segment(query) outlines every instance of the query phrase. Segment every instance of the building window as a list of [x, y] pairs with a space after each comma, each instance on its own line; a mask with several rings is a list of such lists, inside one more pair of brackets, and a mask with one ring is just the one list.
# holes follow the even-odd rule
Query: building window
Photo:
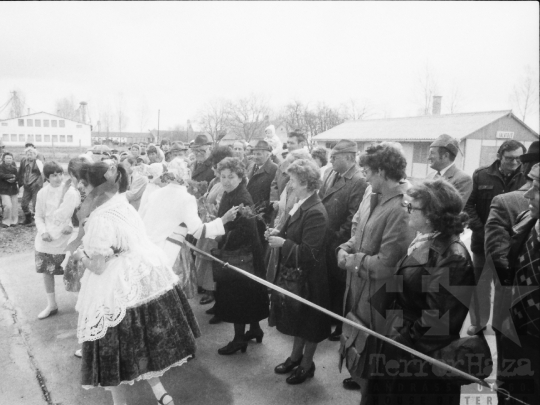
[[57, 127], [57, 120], [51, 120], [51, 127]]
[[18, 121], [18, 125], [20, 126], [24, 126], [24, 119], [19, 119]]
[[36, 127], [41, 127], [41, 120], [37, 119], [33, 120], [35, 121], [34, 123]]
[[49, 120], [43, 120], [43, 126], [45, 127], [49, 127]]
[[11, 134], [11, 141], [15, 141], [16, 143], [17, 139], [17, 135], [15, 134]]
[[429, 153], [429, 146], [430, 144], [426, 142], [421, 142], [423, 143], [414, 143], [413, 150], [413, 163], [422, 163], [427, 164], [427, 160]]
[[52, 141], [53, 143], [58, 142], [58, 135], [52, 135]]
[[34, 140], [34, 135], [30, 134], [28, 136], [27, 142], [32, 142], [33, 144]]
[[67, 142], [68, 142], [72, 143], [73, 141], [73, 135], [67, 135]]
[[2, 136], [2, 140], [5, 141], [9, 141], [9, 134], [3, 134]]
[[59, 127], [65, 127], [65, 120], [59, 120]]
[[27, 119], [27, 125], [28, 127], [32, 127], [33, 125], [33, 120], [31, 119]]
[[2, 126], [8, 126], [8, 123], [4, 122], [3, 121]]
[[44, 141], [46, 142], [50, 142], [50, 135], [44, 135]]
[[65, 142], [66, 140], [66, 139], [65, 135], [60, 135], [60, 142]]
[[42, 142], [42, 135], [35, 135], [35, 138], [36, 142]]
[[25, 140], [25, 135], [23, 134], [19, 134], [19, 142], [24, 142]]

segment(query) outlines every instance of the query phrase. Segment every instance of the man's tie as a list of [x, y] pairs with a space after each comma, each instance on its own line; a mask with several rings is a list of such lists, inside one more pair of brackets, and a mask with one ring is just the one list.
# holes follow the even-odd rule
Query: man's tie
[[337, 182], [341, 179], [341, 175], [340, 174], [336, 172], [336, 175], [335, 175], [333, 183], [332, 182], [332, 187], [337, 184]]

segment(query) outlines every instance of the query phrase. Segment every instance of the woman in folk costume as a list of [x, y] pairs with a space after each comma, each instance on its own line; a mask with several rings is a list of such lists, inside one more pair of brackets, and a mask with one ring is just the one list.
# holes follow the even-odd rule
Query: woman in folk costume
[[[173, 404], [172, 398], [165, 390], [159, 378], [172, 367], [182, 365], [194, 354], [196, 347], [195, 340], [200, 334], [198, 325], [185, 296], [178, 285], [178, 278], [172, 271], [163, 252], [149, 240], [139, 215], [123, 196], [101, 189], [102, 193], [94, 196], [95, 206], [84, 224], [83, 248], [79, 248], [74, 254], [74, 259], [81, 260], [86, 269], [84, 274], [76, 308], [79, 313], [77, 336], [83, 346], [82, 361], [82, 384], [85, 389], [100, 386], [112, 391], [114, 405], [127, 404], [123, 386], [141, 380], [148, 380], [159, 404]], [[105, 162], [97, 162], [89, 166], [86, 175], [89, 192], [108, 183], [109, 174], [113, 173], [119, 183], [124, 185], [127, 174], [122, 166], [111, 166]]]
[[[180, 158], [176, 158], [169, 164], [168, 171], [163, 177], [168, 177], [169, 184], [153, 193], [149, 198], [148, 202], [140, 212], [149, 239], [166, 253], [167, 263], [181, 279], [180, 284], [188, 296], [193, 297], [196, 283], [194, 275], [192, 258], [189, 250], [184, 244], [184, 238], [187, 233], [191, 234], [196, 238], [201, 236], [203, 229], [203, 223], [199, 217], [196, 198], [187, 191], [186, 183], [190, 176], [190, 171], [185, 161]], [[205, 234], [208, 239], [224, 234], [223, 221], [230, 217], [226, 215], [225, 219], [219, 218], [206, 224]]]

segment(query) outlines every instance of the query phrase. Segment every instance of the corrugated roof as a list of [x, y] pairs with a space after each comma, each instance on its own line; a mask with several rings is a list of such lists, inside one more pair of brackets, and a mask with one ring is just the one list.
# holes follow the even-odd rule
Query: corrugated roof
[[82, 125], [86, 125], [91, 126], [91, 124], [87, 123], [85, 123], [75, 120], [67, 118], [57, 115], [42, 111], [41, 112], [37, 112], [30, 114], [19, 116], [14, 118], [0, 119], [0, 121], [6, 121], [13, 120], [30, 117], [31, 116], [39, 114], [45, 114], [64, 120], [75, 122]]
[[[491, 123], [509, 114], [513, 115], [511, 110], [500, 111], [436, 115], [400, 118], [348, 121], [320, 134], [316, 135], [313, 139], [317, 141], [336, 141], [342, 139], [362, 141], [432, 141], [442, 134], [447, 134], [460, 140]], [[515, 117], [522, 124], [520, 120]]]

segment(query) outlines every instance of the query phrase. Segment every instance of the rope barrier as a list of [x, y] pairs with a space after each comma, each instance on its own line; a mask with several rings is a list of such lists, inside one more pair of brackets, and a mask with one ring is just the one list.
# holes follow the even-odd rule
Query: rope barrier
[[199, 249], [185, 240], [184, 244], [194, 251], [207, 257], [217, 262], [226, 267], [234, 270], [253, 280], [300, 302], [326, 314], [331, 317], [369, 334], [401, 349], [434, 365], [459, 376], [465, 379], [502, 394], [520, 404], [527, 405], [531, 405], [511, 396], [508, 391], [491, 385], [483, 380], [466, 373], [447, 364], [424, 354], [393, 340], [366, 327], [334, 313], [282, 288], [241, 269], [231, 265]]

